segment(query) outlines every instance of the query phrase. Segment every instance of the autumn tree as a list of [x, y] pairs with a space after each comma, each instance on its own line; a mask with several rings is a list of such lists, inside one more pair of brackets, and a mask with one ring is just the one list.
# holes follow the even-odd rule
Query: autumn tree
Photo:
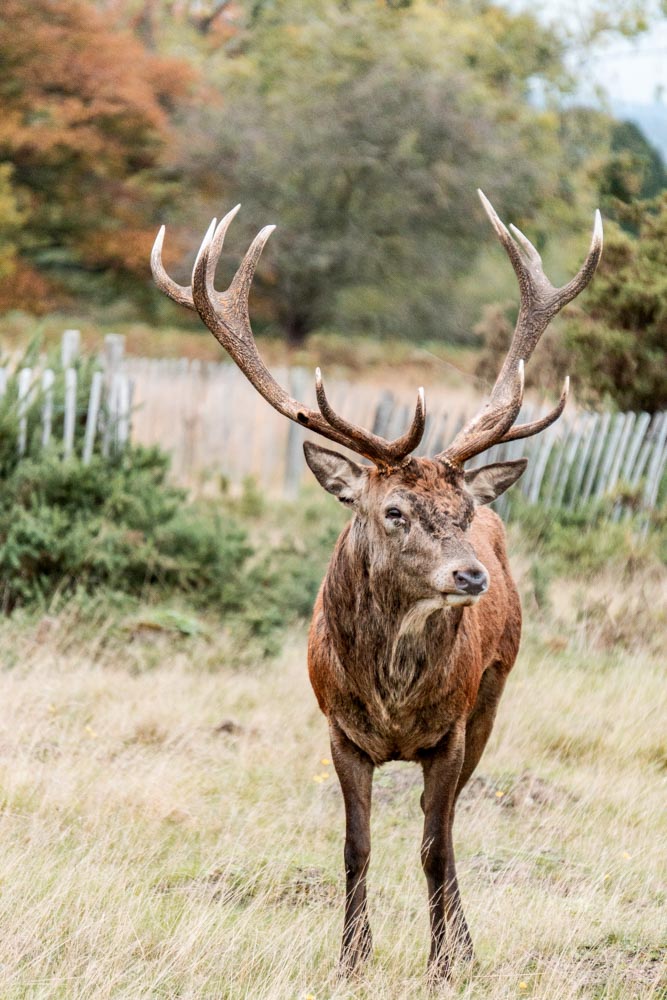
[[0, 304], [35, 308], [46, 283], [56, 296], [64, 291], [101, 294], [144, 275], [154, 227], [155, 207], [167, 197], [168, 187], [163, 168], [171, 112], [187, 86], [191, 71], [181, 63], [150, 55], [134, 35], [118, 29], [94, 7], [79, 0], [5, 0], [0, 8], [0, 103], [0, 229], [10, 227], [11, 252], [0, 261]]

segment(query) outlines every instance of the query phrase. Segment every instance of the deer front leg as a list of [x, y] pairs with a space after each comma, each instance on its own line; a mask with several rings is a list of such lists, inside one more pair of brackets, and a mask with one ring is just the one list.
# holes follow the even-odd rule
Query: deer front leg
[[429, 974], [436, 979], [448, 976], [454, 955], [468, 959], [472, 957], [472, 941], [463, 912], [456, 875], [452, 833], [455, 796], [465, 754], [465, 721], [456, 724], [436, 747], [423, 754], [421, 761], [424, 773], [424, 787], [423, 806], [425, 815], [422, 848], [422, 862], [427, 879], [431, 930], [431, 946], [429, 960]]
[[330, 723], [330, 733], [332, 757], [340, 783], [344, 799], [346, 820], [346, 832], [344, 853], [346, 876], [346, 901], [340, 963], [340, 971], [344, 976], [353, 973], [372, 951], [372, 939], [367, 909], [366, 879], [370, 858], [370, 817], [372, 785], [374, 766], [370, 758], [353, 743], [346, 736], [335, 723]]

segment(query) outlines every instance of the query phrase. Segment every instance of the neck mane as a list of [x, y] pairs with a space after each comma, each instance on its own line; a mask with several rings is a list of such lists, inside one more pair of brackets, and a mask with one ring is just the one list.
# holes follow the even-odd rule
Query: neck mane
[[445, 607], [439, 598], [417, 598], [402, 591], [391, 568], [374, 566], [364, 527], [356, 519], [342, 531], [335, 548], [323, 588], [323, 608], [329, 632], [342, 669], [348, 677], [368, 678], [371, 673], [375, 687], [387, 702], [400, 701], [410, 696], [437, 671], [445, 674], [458, 637], [463, 608]]

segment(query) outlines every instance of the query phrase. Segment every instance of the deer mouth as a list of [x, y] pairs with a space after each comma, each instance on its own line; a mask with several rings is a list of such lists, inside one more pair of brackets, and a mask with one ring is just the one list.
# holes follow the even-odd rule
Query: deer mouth
[[443, 594], [443, 602], [445, 606], [463, 607], [475, 605], [479, 600], [483, 592], [478, 594], [454, 593], [449, 593]]

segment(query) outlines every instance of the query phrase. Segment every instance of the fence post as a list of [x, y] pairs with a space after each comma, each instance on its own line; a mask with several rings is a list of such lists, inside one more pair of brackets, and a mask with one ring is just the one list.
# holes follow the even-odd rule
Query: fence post
[[69, 367], [65, 372], [65, 398], [64, 431], [63, 437], [64, 445], [64, 457], [69, 458], [73, 451], [74, 437], [76, 417], [76, 398], [77, 380], [76, 369]]
[[25, 454], [27, 443], [27, 417], [28, 401], [32, 372], [32, 368], [24, 368], [19, 372], [18, 379], [18, 414], [19, 418], [18, 433], [18, 449], [19, 455]]
[[42, 375], [42, 390], [43, 394], [42, 415], [42, 437], [41, 441], [43, 449], [47, 447], [49, 443], [52, 429], [54, 372], [50, 369], [45, 369]]
[[61, 344], [61, 365], [64, 370], [73, 366], [79, 355], [80, 350], [81, 334], [79, 329], [66, 329], [63, 333]]
[[[303, 468], [302, 459], [303, 430], [295, 422], [289, 421], [286, 455], [284, 486], [285, 496], [292, 499], [297, 496]], [[307, 388], [306, 371], [300, 367], [294, 367], [289, 370], [289, 391], [293, 398], [301, 399], [305, 396]]]
[[658, 427], [653, 447], [653, 453], [648, 467], [643, 499], [643, 505], [648, 508], [652, 507], [657, 498], [661, 475], [667, 456], [667, 412], [662, 414], [662, 424]]
[[613, 464], [617, 454], [626, 419], [626, 415], [622, 413], [617, 413], [612, 420], [612, 423], [605, 451], [595, 492], [595, 497], [602, 497], [606, 492]]
[[590, 412], [587, 416], [587, 425], [584, 433], [583, 444], [578, 456], [569, 500], [567, 505], [568, 509], [573, 510], [579, 499], [579, 495], [583, 480], [586, 466], [594, 438], [595, 430], [599, 421], [599, 414]]
[[580, 498], [577, 507], [581, 506], [585, 504], [591, 495], [600, 460], [607, 436], [611, 419], [611, 415], [606, 411], [602, 416], [599, 431], [596, 438], [594, 447], [584, 481]]
[[123, 361], [125, 346], [125, 339], [124, 335], [110, 333], [104, 336], [104, 362], [105, 382], [107, 391], [110, 387], [114, 373], [121, 367]]
[[386, 437], [389, 424], [393, 411], [395, 403], [395, 399], [393, 393], [386, 389], [382, 394], [376, 408], [372, 429], [372, 433], [381, 436]]
[[101, 371], [95, 371], [92, 377], [86, 424], [83, 455], [82, 458], [84, 466], [90, 464], [92, 457], [99, 415], [102, 387], [103, 376]]
[[641, 412], [638, 416], [633, 437], [629, 446], [628, 450], [621, 474], [621, 478], [626, 484], [630, 482], [633, 469], [640, 450], [641, 445], [644, 439], [650, 423], [650, 415], [646, 412]]
[[130, 419], [130, 384], [128, 376], [124, 373], [118, 372], [116, 376], [118, 383], [117, 393], [118, 403], [118, 416], [117, 420], [116, 441], [117, 446], [121, 451], [125, 446], [129, 437]]
[[125, 345], [125, 336], [111, 333], [104, 337], [104, 384], [106, 403], [102, 453], [107, 458], [116, 440], [119, 401], [116, 375], [120, 370], [123, 360]]
[[585, 431], [585, 415], [582, 417], [575, 418], [570, 431], [570, 440], [566, 450], [563, 444], [564, 455], [562, 465], [560, 470], [553, 497], [553, 505], [559, 508], [562, 504], [563, 500], [571, 472], [572, 466], [574, 462]]
[[544, 433], [535, 456], [532, 475], [525, 485], [524, 494], [529, 504], [533, 505], [537, 503], [539, 499], [542, 482], [546, 469], [549, 456], [555, 440], [555, 431], [550, 429]]

